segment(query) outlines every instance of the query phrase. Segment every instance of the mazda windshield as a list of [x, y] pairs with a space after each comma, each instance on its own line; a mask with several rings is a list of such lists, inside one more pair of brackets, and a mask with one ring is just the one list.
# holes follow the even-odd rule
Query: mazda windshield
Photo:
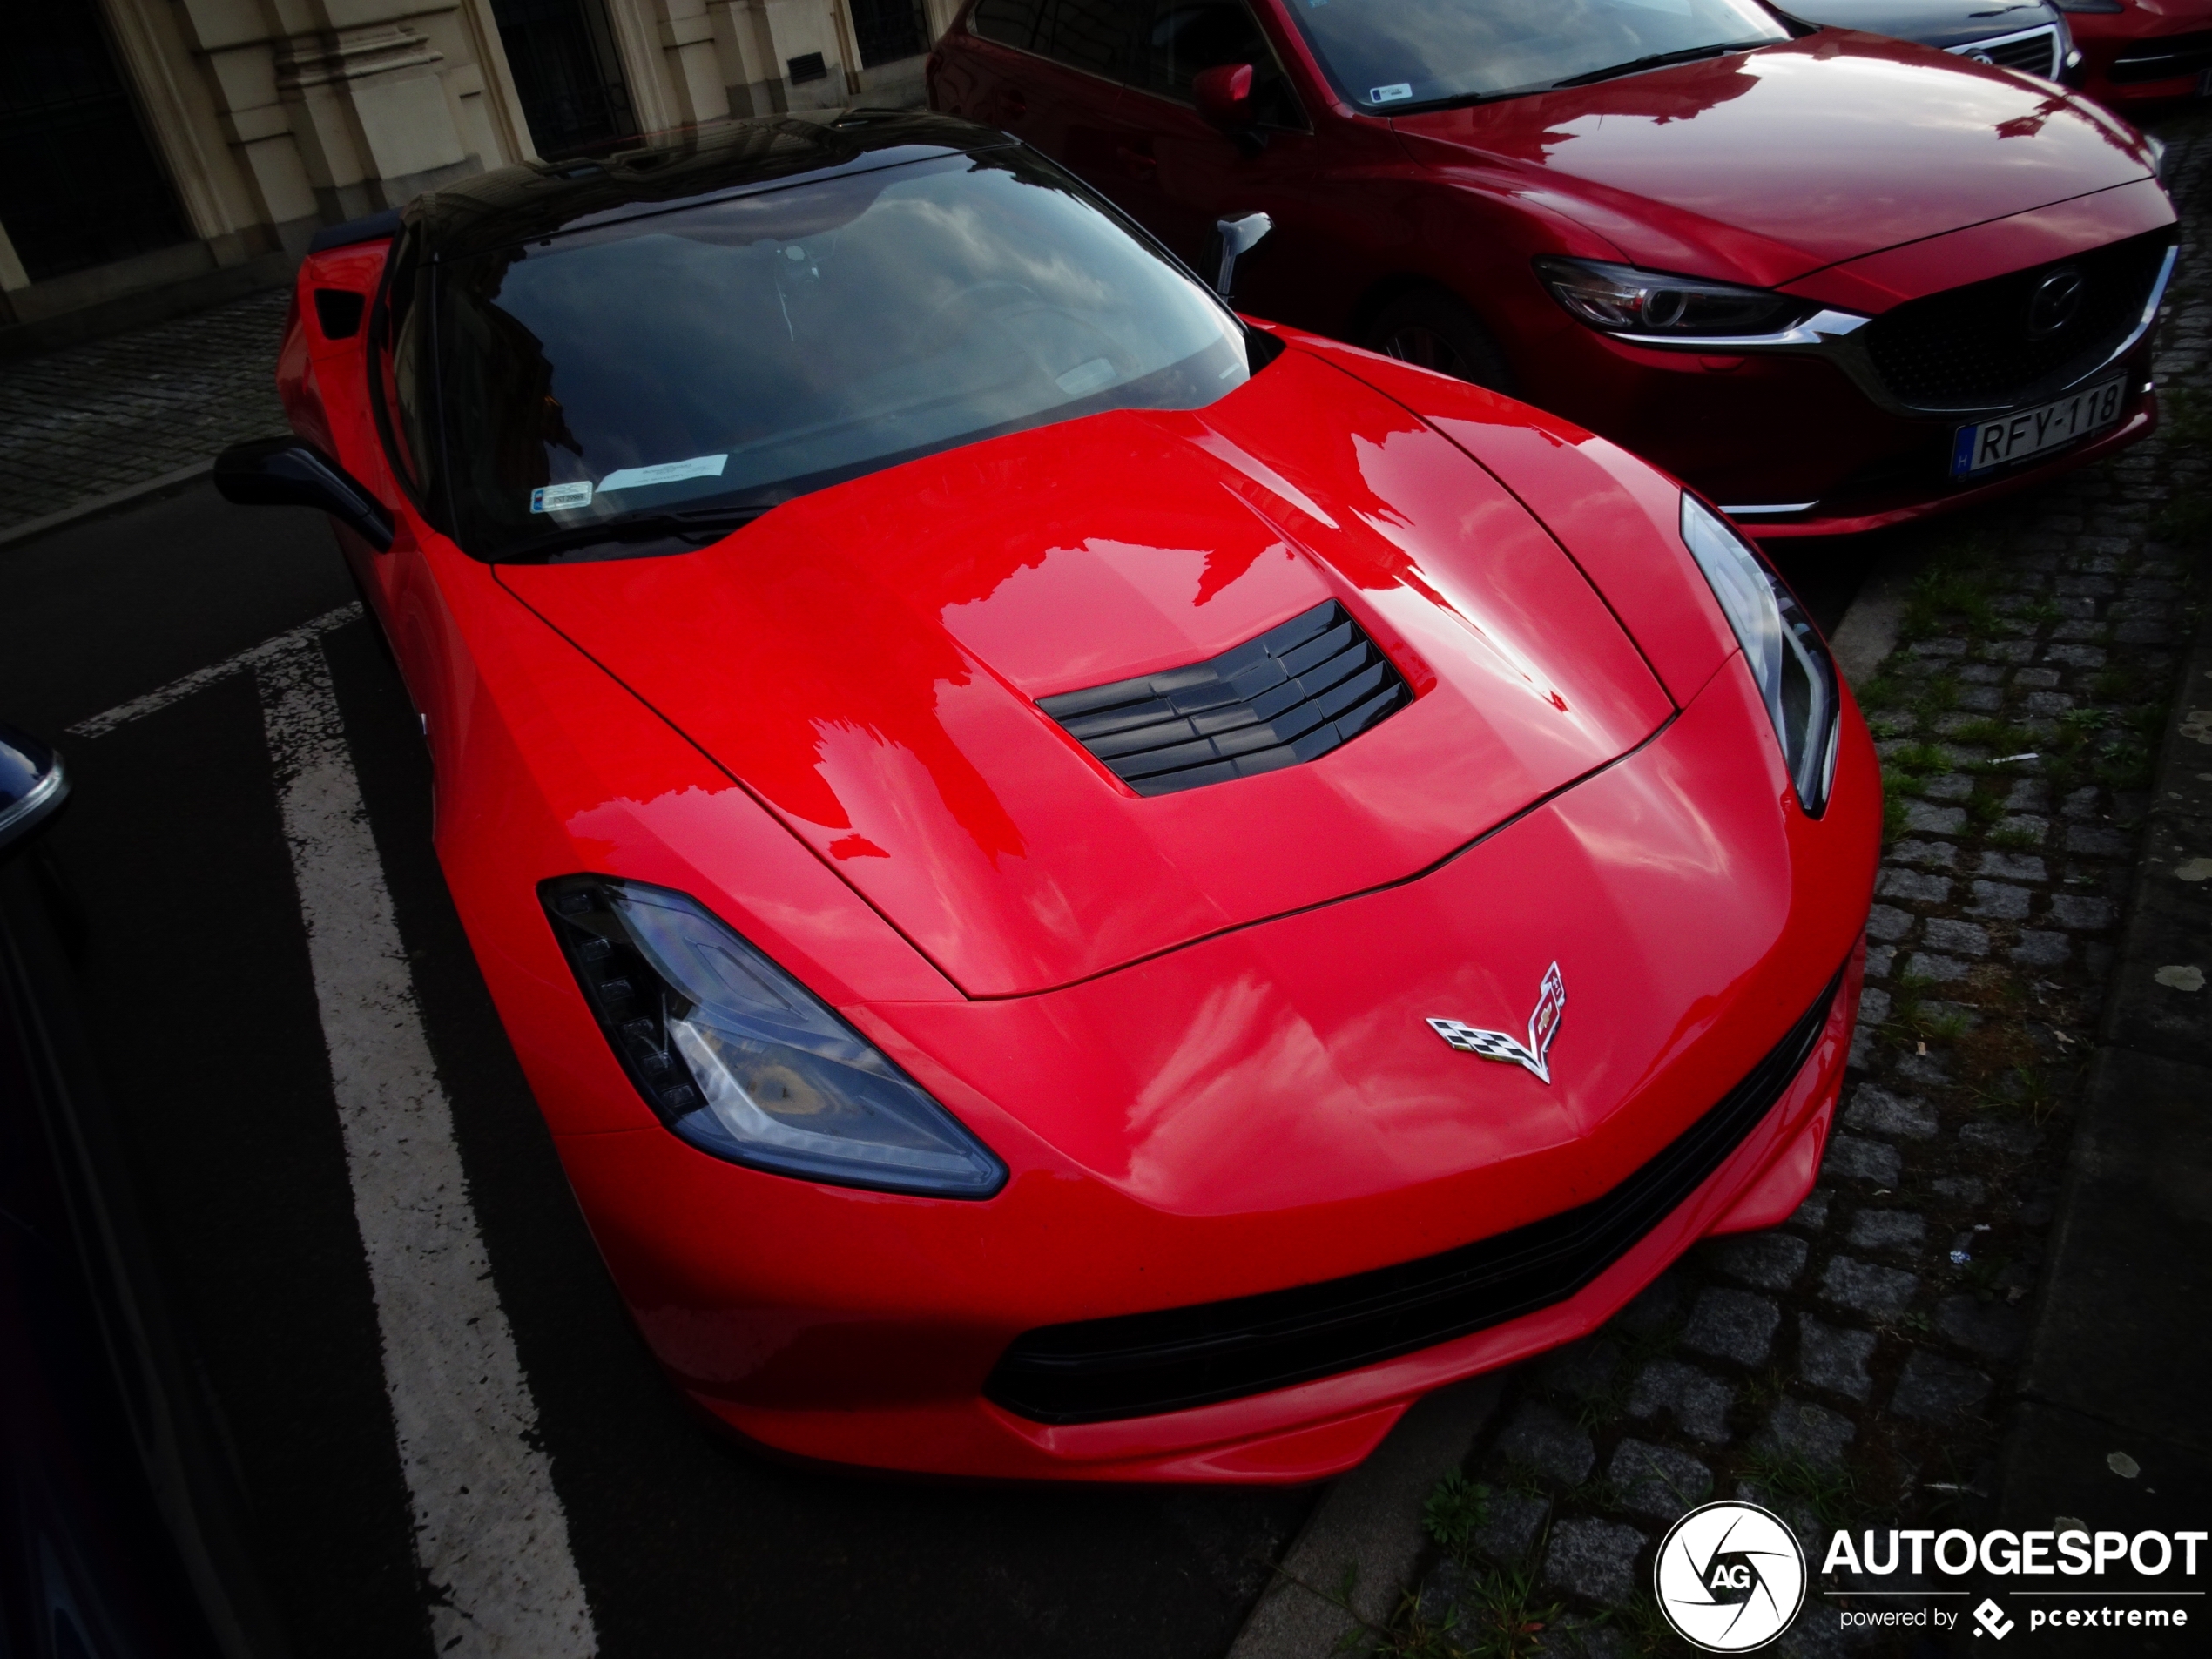
[[791, 497], [961, 442], [1116, 408], [1197, 408], [1242, 384], [1251, 370], [1246, 334], [1229, 308], [1079, 185], [1034, 156], [1011, 147], [889, 165], [708, 201], [438, 262], [435, 287], [443, 454], [457, 539], [480, 558], [596, 558], [672, 551], [714, 539]]
[[1791, 38], [1789, 30], [1753, 0], [1285, 0], [1339, 92], [1361, 108], [1382, 114], [1575, 85]]

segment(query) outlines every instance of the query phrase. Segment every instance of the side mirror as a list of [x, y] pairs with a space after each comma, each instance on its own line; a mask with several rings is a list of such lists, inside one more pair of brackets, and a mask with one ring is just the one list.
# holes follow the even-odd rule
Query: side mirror
[[1209, 125], [1232, 136], [1248, 132], [1257, 122], [1258, 111], [1254, 94], [1256, 71], [1249, 63], [1217, 65], [1200, 71], [1193, 80], [1194, 102], [1198, 113]]
[[68, 793], [68, 786], [58, 755], [46, 745], [11, 728], [0, 725], [0, 854], [4, 854], [60, 806]]
[[379, 551], [389, 550], [395, 536], [391, 516], [368, 490], [314, 444], [294, 436], [253, 441], [232, 446], [217, 457], [212, 475], [216, 489], [224, 498], [237, 504], [299, 505], [321, 509], [359, 533]]
[[1217, 222], [1216, 234], [1219, 246], [1219, 260], [1216, 290], [1225, 301], [1231, 298], [1235, 266], [1238, 260], [1255, 246], [1272, 228], [1271, 218], [1264, 212], [1251, 212], [1232, 219], [1222, 219]]

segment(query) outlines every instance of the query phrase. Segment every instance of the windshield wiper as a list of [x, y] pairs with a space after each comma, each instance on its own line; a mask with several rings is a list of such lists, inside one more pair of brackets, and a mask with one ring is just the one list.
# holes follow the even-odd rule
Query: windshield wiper
[[1643, 56], [1631, 60], [1551, 82], [1552, 89], [1569, 88], [1592, 84], [1649, 69], [1695, 61], [1775, 42], [1752, 41], [1737, 43], [1722, 43]]
[[526, 561], [596, 545], [674, 539], [701, 547], [762, 516], [779, 502], [767, 502], [678, 511], [645, 510], [548, 531], [501, 552], [497, 562]]

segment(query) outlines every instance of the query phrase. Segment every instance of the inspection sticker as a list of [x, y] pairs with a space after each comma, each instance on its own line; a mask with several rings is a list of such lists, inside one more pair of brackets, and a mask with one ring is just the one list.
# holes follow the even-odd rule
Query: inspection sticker
[[602, 495], [617, 489], [666, 483], [697, 477], [722, 475], [728, 457], [726, 453], [643, 467], [620, 469], [606, 475], [597, 486]]
[[559, 511], [590, 505], [595, 488], [588, 480], [536, 488], [531, 492], [529, 509], [532, 513]]
[[1369, 100], [1372, 105], [1412, 98], [1413, 91], [1410, 84], [1400, 83], [1372, 88], [1369, 94]]

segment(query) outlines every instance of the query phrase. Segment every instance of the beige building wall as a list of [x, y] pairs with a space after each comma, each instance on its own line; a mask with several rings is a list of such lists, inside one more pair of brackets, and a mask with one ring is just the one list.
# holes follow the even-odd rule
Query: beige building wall
[[[32, 284], [0, 227], [0, 343], [27, 335], [40, 344], [128, 326], [285, 280], [317, 228], [400, 204], [428, 188], [536, 155], [489, 0], [98, 0], [124, 78], [135, 94], [152, 147], [173, 184], [193, 241]], [[847, 0], [604, 0], [637, 123], [647, 132], [749, 116], [922, 101], [921, 56], [862, 70]], [[948, 24], [961, 0], [923, 0], [932, 40]], [[819, 53], [826, 73], [794, 83], [791, 63]]]

